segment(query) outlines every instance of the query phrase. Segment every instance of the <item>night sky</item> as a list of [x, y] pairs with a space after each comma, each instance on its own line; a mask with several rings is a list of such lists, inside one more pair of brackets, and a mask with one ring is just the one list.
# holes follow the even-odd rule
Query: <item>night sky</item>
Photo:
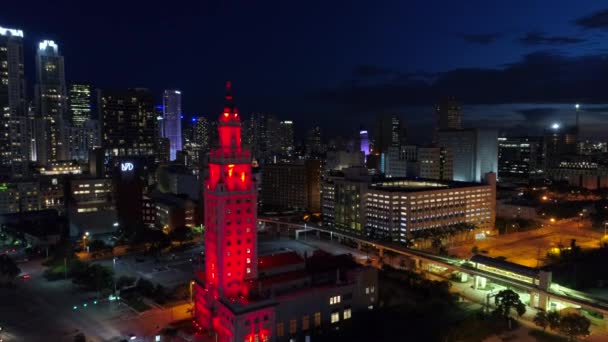
[[222, 0], [218, 1], [38, 1], [4, 2], [0, 14], [0, 26], [23, 29], [26, 37], [26, 71], [29, 81], [34, 79], [34, 48], [39, 39], [54, 39], [66, 59], [66, 73], [69, 81], [85, 81], [102, 88], [148, 87], [159, 96], [163, 88], [180, 88], [183, 94], [183, 109], [186, 115], [207, 115], [215, 118], [220, 112], [224, 80], [233, 80], [237, 104], [246, 117], [253, 111], [263, 111], [294, 120], [300, 131], [321, 124], [327, 134], [351, 134], [362, 125], [369, 125], [378, 113], [393, 113], [403, 117], [415, 141], [430, 139], [432, 105], [442, 95], [456, 95], [464, 105], [465, 125], [471, 126], [496, 127], [508, 132], [538, 132], [552, 121], [574, 121], [573, 104], [581, 102], [584, 136], [604, 138], [608, 125], [608, 3], [593, 0], [513, 1], [357, 1]]

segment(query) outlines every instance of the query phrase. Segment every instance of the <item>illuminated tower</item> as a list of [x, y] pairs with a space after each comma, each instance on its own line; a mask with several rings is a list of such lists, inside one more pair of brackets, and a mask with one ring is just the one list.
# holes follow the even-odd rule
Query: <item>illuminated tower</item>
[[218, 147], [209, 154], [209, 175], [205, 182], [204, 195], [205, 221], [205, 264], [207, 288], [213, 294], [222, 298], [233, 299], [239, 297], [246, 297], [248, 290], [246, 280], [257, 278], [257, 241], [256, 230], [257, 194], [251, 173], [251, 157], [250, 152], [241, 148], [241, 121], [232, 99], [230, 81], [227, 85], [226, 104], [218, 122], [219, 140]]
[[181, 116], [181, 91], [177, 90], [165, 90], [163, 97], [163, 126], [164, 137], [170, 140], [170, 160], [172, 161], [176, 159], [177, 152], [182, 150], [182, 139]]

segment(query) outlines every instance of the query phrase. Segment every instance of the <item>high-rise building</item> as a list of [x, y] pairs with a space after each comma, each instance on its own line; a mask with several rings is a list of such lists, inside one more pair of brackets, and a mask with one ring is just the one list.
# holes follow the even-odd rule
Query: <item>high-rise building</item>
[[493, 130], [477, 129], [465, 129], [461, 130], [440, 130], [437, 134], [437, 145], [441, 147], [446, 147], [452, 152], [453, 158], [453, 180], [460, 181], [477, 182], [481, 181], [486, 173], [491, 172], [497, 173], [498, 165], [498, 140], [497, 131]]
[[41, 125], [42, 130], [36, 138], [38, 162], [42, 164], [46, 164], [60, 160], [64, 160], [68, 158], [68, 154], [65, 127], [67, 112], [67, 96], [64, 66], [64, 58], [60, 55], [58, 46], [53, 40], [44, 40], [39, 43], [36, 58], [37, 79], [36, 90], [36, 107], [38, 111], [38, 118], [44, 121], [44, 125]]
[[[257, 196], [257, 189], [252, 179], [250, 151], [241, 148], [241, 120], [234, 104], [229, 83], [227, 83], [226, 105], [219, 121], [219, 146], [209, 154], [209, 176], [205, 182], [204, 195], [205, 221], [205, 240], [207, 280], [209, 298], [235, 298], [246, 295], [248, 291], [247, 281], [257, 277], [257, 236], [256, 232]], [[211, 308], [196, 307], [200, 315], [209, 316], [213, 314]]]
[[367, 130], [360, 130], [359, 134], [360, 142], [360, 151], [362, 151], [366, 158], [370, 153], [370, 146], [369, 135]]
[[305, 210], [309, 212], [320, 212], [320, 162], [317, 160], [309, 160], [305, 161], [282, 164], [268, 164], [262, 167], [262, 173], [261, 200], [262, 206], [266, 209], [296, 209]]
[[511, 178], [526, 179], [531, 175], [538, 173], [542, 169], [543, 165], [542, 161], [543, 147], [542, 137], [498, 137], [498, 177], [501, 179]]
[[375, 139], [374, 152], [383, 153], [387, 153], [390, 146], [399, 147], [406, 144], [406, 132], [405, 127], [400, 119], [395, 116], [383, 115], [378, 118], [376, 124]]
[[449, 148], [439, 147], [419, 147], [417, 153], [417, 163], [418, 171], [416, 176], [426, 179], [430, 179], [451, 181], [453, 178], [453, 156]]
[[170, 160], [172, 161], [176, 159], [177, 152], [182, 150], [182, 139], [181, 116], [181, 91], [177, 90], [165, 90], [163, 97], [163, 137], [169, 139], [170, 143]]
[[321, 136], [321, 130], [319, 126], [315, 126], [315, 127], [311, 129], [307, 132], [305, 150], [306, 148], [306, 155], [309, 157], [316, 157], [320, 156], [324, 152], [323, 148]]
[[543, 149], [545, 165], [544, 169], [552, 168], [558, 166], [564, 156], [577, 154], [577, 126], [565, 127], [557, 123], [553, 123], [550, 128], [545, 130], [543, 142]]
[[380, 160], [381, 170], [379, 170], [388, 177], [405, 177], [407, 172], [406, 173], [407, 162], [404, 153], [401, 153], [401, 148], [394, 146], [390, 146], [386, 153], [381, 153], [381, 162]]
[[295, 147], [294, 144], [294, 132], [293, 121], [286, 120], [279, 123], [278, 135], [277, 137], [279, 141], [280, 146], [279, 147], [279, 153], [283, 156], [289, 157], [293, 155]]
[[437, 129], [440, 130], [458, 129], [462, 129], [462, 113], [460, 105], [454, 97], [444, 97], [440, 102], [435, 108], [437, 119]]
[[21, 177], [26, 176], [29, 151], [29, 137], [27, 133], [27, 122], [25, 98], [25, 87], [23, 45], [23, 32], [19, 30], [0, 27], [0, 155], [0, 174], [15, 177]]
[[100, 132], [99, 121], [97, 120], [88, 119], [78, 126], [70, 126], [68, 129], [69, 142], [68, 146], [69, 150], [69, 159], [87, 162], [89, 157], [89, 152], [95, 148], [101, 146], [99, 134]]
[[201, 150], [206, 152], [210, 150], [210, 124], [208, 119], [204, 117], [198, 117], [194, 124], [192, 141], [199, 146], [200, 146]]
[[102, 146], [108, 156], [154, 156], [154, 152], [157, 135], [155, 131], [155, 123], [156, 119], [153, 95], [146, 89], [136, 88], [123, 91], [104, 91], [100, 93], [101, 130]]
[[73, 127], [83, 127], [86, 121], [92, 119], [92, 107], [91, 86], [88, 84], [70, 84], [68, 91], [68, 104], [70, 120], [69, 121]]

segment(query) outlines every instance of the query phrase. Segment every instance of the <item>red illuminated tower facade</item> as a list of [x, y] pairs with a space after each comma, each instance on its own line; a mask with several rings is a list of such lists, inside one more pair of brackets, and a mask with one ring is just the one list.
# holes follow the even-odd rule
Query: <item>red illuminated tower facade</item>
[[231, 341], [234, 336], [233, 329], [224, 320], [229, 310], [226, 305], [246, 304], [250, 285], [257, 277], [257, 236], [256, 232], [257, 212], [257, 190], [251, 172], [251, 153], [241, 145], [241, 120], [233, 101], [230, 82], [226, 82], [226, 103], [219, 119], [218, 127], [219, 133], [219, 146], [209, 153], [209, 172], [204, 184], [205, 236], [205, 272], [197, 276], [198, 284], [195, 288], [195, 321], [198, 326], [215, 331], [220, 336], [219, 341]]
[[257, 278], [257, 237], [256, 230], [257, 192], [251, 173], [251, 156], [248, 150], [243, 149], [241, 145], [241, 120], [233, 103], [230, 81], [227, 85], [226, 105], [219, 119], [219, 147], [210, 153], [209, 162], [209, 175], [205, 182], [204, 193], [205, 217], [205, 265], [208, 288], [217, 291], [217, 295], [226, 298], [247, 297], [246, 280]]

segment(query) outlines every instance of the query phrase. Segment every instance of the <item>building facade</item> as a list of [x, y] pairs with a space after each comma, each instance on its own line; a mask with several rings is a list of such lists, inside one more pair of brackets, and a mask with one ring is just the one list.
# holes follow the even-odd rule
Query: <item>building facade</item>
[[498, 156], [498, 176], [502, 179], [527, 179], [532, 175], [542, 173], [543, 165], [542, 157], [543, 155], [543, 144], [541, 138], [529, 137], [498, 137], [498, 144], [499, 149]]
[[418, 168], [416, 176], [426, 179], [445, 180], [449, 181], [453, 180], [453, 156], [449, 148], [439, 147], [419, 147], [417, 151], [417, 168]]
[[497, 173], [498, 167], [498, 140], [497, 131], [493, 130], [477, 129], [464, 129], [460, 130], [440, 130], [437, 134], [437, 146], [448, 148], [452, 152], [453, 158], [453, 179], [457, 181], [472, 182], [477, 182], [482, 181], [485, 174], [489, 172]]
[[268, 164], [262, 167], [261, 201], [262, 205], [265, 209], [295, 209], [304, 210], [314, 213], [320, 212], [320, 182], [321, 166], [319, 160], [308, 160], [300, 163], [278, 164]]
[[10, 175], [14, 177], [26, 177], [29, 152], [29, 138], [27, 130], [25, 75], [24, 70], [23, 31], [19, 30], [0, 27], [0, 173], [4, 175]]
[[177, 151], [182, 151], [182, 138], [181, 115], [181, 91], [177, 90], [165, 90], [163, 96], [163, 136], [169, 140], [170, 144], [170, 160], [172, 161], [176, 159]]
[[101, 134], [102, 139], [101, 143], [107, 155], [115, 157], [154, 156], [156, 139], [155, 124], [156, 117], [154, 109], [153, 97], [150, 92], [144, 89], [131, 89], [124, 91], [104, 91], [100, 94]]
[[38, 111], [38, 117], [42, 122], [40, 129], [36, 138], [36, 145], [37, 161], [42, 164], [68, 159], [68, 154], [66, 137], [67, 135], [65, 130], [67, 113], [67, 93], [65, 77], [64, 58], [60, 55], [58, 46], [54, 41], [48, 40], [43, 40], [39, 45], [36, 56], [37, 83], [36, 86], [36, 108]]
[[92, 101], [91, 86], [88, 84], [70, 84], [68, 91], [68, 105], [70, 120], [70, 124], [74, 127], [83, 127], [86, 121], [92, 119]]

